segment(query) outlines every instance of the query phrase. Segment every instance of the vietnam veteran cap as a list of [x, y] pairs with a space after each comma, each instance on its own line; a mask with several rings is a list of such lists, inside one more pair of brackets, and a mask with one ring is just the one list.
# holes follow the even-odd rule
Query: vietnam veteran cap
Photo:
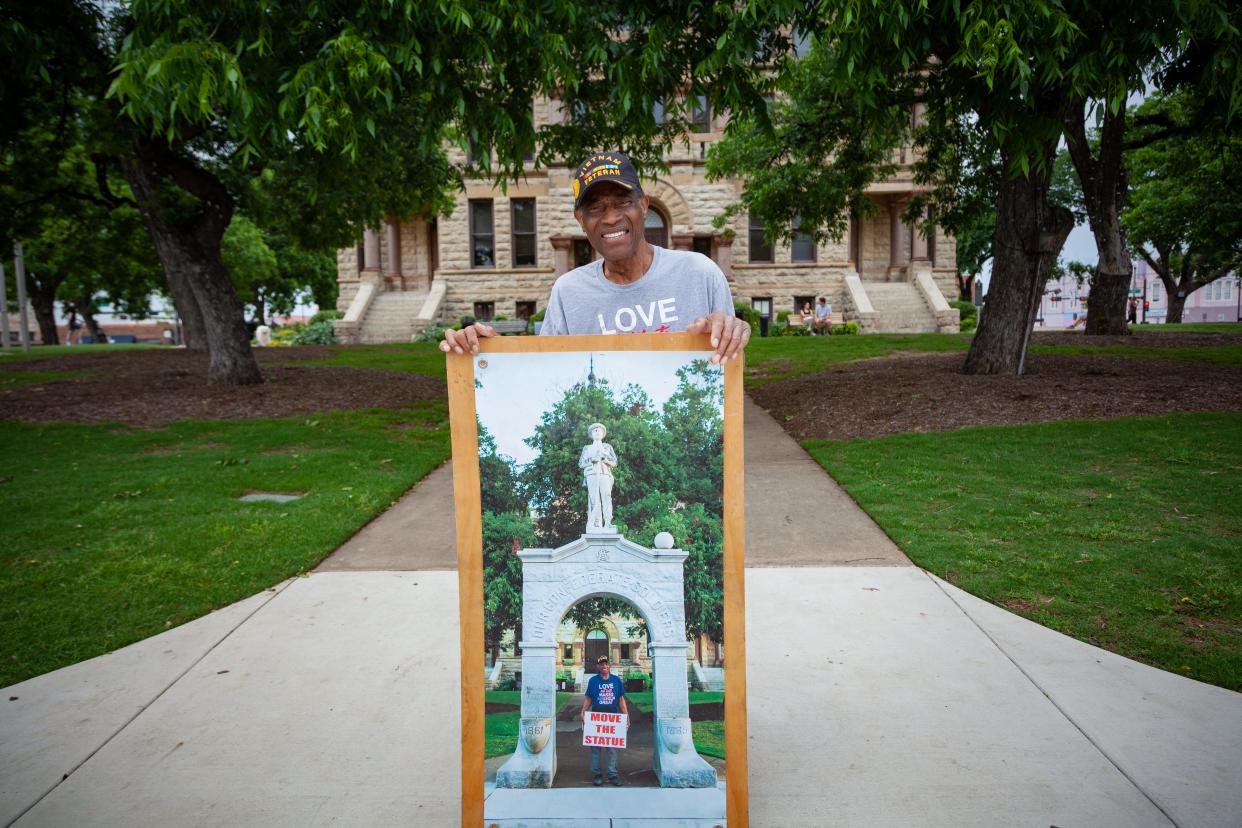
[[594, 155], [581, 164], [573, 180], [574, 209], [579, 207], [588, 190], [602, 182], [610, 182], [618, 184], [641, 195], [642, 190], [639, 178], [630, 160], [622, 152], [610, 151]]

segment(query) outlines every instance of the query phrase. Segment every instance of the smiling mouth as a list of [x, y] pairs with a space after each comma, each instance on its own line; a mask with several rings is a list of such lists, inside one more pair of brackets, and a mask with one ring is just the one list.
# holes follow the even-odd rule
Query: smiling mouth
[[606, 240], [613, 240], [621, 238], [629, 234], [628, 228], [618, 230], [603, 234], [602, 238]]

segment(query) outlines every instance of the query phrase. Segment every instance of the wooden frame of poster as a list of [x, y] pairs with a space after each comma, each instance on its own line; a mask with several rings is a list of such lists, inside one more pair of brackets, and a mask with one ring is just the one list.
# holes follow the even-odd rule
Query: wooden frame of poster
[[[448, 354], [447, 369], [454, 476], [460, 612], [460, 636], [462, 796], [461, 826], [475, 828], [484, 825], [485, 772], [485, 680], [479, 659], [484, 650], [482, 522], [476, 415], [474, 359], [471, 355]], [[737, 357], [723, 366], [723, 589], [725, 695], [726, 809], [730, 828], [745, 828], [748, 824], [748, 788], [744, 600], [744, 484], [742, 388], [743, 360]], [[707, 358], [711, 352], [708, 334], [638, 334], [621, 336], [497, 337], [480, 340], [480, 354], [571, 352], [624, 352], [699, 351]]]

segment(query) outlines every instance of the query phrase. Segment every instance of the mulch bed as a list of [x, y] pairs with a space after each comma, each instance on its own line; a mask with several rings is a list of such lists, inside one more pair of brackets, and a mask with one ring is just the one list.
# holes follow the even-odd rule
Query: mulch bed
[[[1125, 416], [1204, 411], [1242, 410], [1242, 369], [1206, 363], [1093, 356], [1029, 355], [1025, 376], [970, 376], [960, 373], [965, 355], [957, 354], [906, 354], [845, 364], [822, 373], [769, 383], [750, 393], [795, 439], [875, 437], [897, 433], [939, 431], [979, 425], [1032, 423], [1061, 420], [1099, 420]], [[1147, 334], [1161, 345], [1190, 346], [1184, 335]], [[1118, 344], [1138, 344], [1130, 338], [1118, 338]]]
[[[842, 364], [825, 372], [769, 383], [749, 393], [797, 439], [870, 437], [897, 433], [947, 430], [967, 426], [1118, 417], [1192, 411], [1242, 410], [1242, 369], [1203, 362], [1132, 359], [1110, 356], [1030, 356], [1025, 376], [968, 376], [959, 372], [965, 355], [900, 353], [889, 357]], [[281, 363], [325, 359], [334, 351], [329, 347], [255, 349], [267, 382], [249, 387], [210, 386], [206, 383], [207, 357], [177, 349], [108, 351], [92, 350], [0, 366], [5, 371], [90, 371], [90, 375], [0, 391], [0, 419], [31, 421], [117, 422], [138, 427], [155, 427], [172, 421], [287, 417], [330, 411], [403, 406], [445, 395], [444, 380], [401, 372]], [[1090, 344], [1153, 347], [1200, 347], [1242, 343], [1242, 335], [1210, 333], [1140, 333], [1125, 337], [1091, 338]], [[1033, 344], [1086, 344], [1082, 334], [1037, 333]]]
[[207, 385], [207, 356], [178, 349], [108, 351], [94, 351], [7, 364], [0, 361], [4, 371], [89, 371], [89, 375], [0, 391], [0, 419], [29, 421], [117, 422], [136, 427], [153, 427], [179, 420], [204, 420], [277, 418], [331, 411], [400, 407], [443, 396], [446, 392], [444, 380], [406, 373], [327, 366], [277, 364], [295, 360], [326, 359], [333, 350], [326, 347], [255, 349], [266, 383], [240, 387]]

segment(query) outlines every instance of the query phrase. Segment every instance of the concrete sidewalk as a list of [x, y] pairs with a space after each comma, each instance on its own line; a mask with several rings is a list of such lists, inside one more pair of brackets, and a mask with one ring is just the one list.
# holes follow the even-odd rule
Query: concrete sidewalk
[[[1242, 696], [1140, 665], [1047, 630], [970, 596], [916, 568], [764, 413], [747, 408], [747, 662], [752, 825], [760, 826], [1237, 826], [1242, 809]], [[0, 824], [26, 826], [457, 825], [460, 788], [457, 609], [447, 471], [436, 472], [315, 572], [131, 647], [8, 688], [0, 716]]]

